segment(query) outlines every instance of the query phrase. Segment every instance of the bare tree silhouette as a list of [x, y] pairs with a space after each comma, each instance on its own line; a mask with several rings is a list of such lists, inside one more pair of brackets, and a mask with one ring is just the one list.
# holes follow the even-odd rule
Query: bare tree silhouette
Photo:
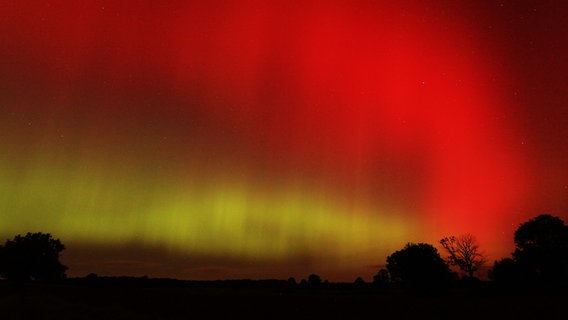
[[445, 237], [440, 240], [440, 244], [449, 255], [446, 260], [448, 261], [450, 265], [457, 266], [470, 277], [473, 277], [475, 272], [479, 270], [487, 261], [479, 249], [479, 246], [474, 236], [470, 234], [466, 234], [456, 237], [455, 236]]

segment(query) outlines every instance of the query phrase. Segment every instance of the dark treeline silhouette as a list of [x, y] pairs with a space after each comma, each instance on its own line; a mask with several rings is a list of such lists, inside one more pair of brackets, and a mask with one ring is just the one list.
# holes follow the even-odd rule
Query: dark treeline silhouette
[[[50, 233], [38, 233], [15, 236], [12, 240], [8, 240], [0, 248], [0, 278], [6, 279], [11, 285], [21, 286], [27, 283], [50, 283], [57, 282], [73, 285], [103, 287], [148, 287], [235, 288], [284, 288], [288, 290], [346, 290], [384, 292], [391, 292], [402, 290], [410, 292], [437, 293], [447, 292], [453, 288], [479, 286], [482, 281], [474, 277], [486, 260], [473, 236], [469, 234], [457, 237], [451, 236], [440, 239], [441, 248], [449, 255], [444, 259], [433, 245], [425, 243], [409, 243], [386, 258], [386, 268], [380, 269], [371, 282], [367, 283], [360, 277], [351, 283], [331, 283], [316, 274], [311, 274], [298, 282], [293, 277], [286, 280], [225, 280], [203, 281], [165, 279], [152, 279], [148, 277], [100, 277], [93, 273], [81, 278], [66, 279], [66, 267], [59, 260], [59, 255], [65, 248], [59, 239], [54, 239]], [[540, 215], [520, 225], [514, 234], [515, 249], [511, 257], [495, 261], [489, 273], [491, 282], [484, 283], [494, 284], [499, 288], [540, 285], [551, 288], [568, 286], [568, 228], [560, 218], [549, 215]], [[458, 268], [462, 273], [461, 279], [450, 267]]]
[[[489, 276], [499, 288], [506, 288], [517, 289], [524, 287], [534, 292], [534, 286], [539, 286], [541, 290], [551, 289], [547, 292], [565, 292], [568, 287], [568, 228], [560, 218], [546, 214], [542, 214], [520, 225], [514, 234], [514, 242], [516, 247], [511, 258], [505, 258], [494, 263], [493, 268], [489, 272]], [[409, 243], [401, 250], [395, 252], [387, 258], [387, 269], [380, 269], [373, 282], [378, 287], [399, 286], [415, 291], [443, 291], [451, 287], [479, 287], [481, 282], [473, 275], [487, 262], [473, 235], [468, 234], [458, 237], [446, 237], [439, 240], [442, 247], [449, 255], [444, 261], [432, 245], [423, 243], [415, 244]], [[457, 273], [450, 271], [449, 266], [456, 266], [464, 273], [459, 282]]]
[[126, 288], [130, 287], [135, 288], [230, 288], [234, 289], [243, 288], [286, 288], [294, 286], [287, 280], [270, 279], [258, 280], [244, 279], [222, 280], [181, 280], [169, 278], [151, 278], [147, 276], [138, 277], [128, 276], [99, 276], [92, 273], [84, 277], [80, 277], [65, 279], [64, 282], [68, 284], [92, 287], [119, 287]]
[[387, 256], [385, 268], [380, 269], [370, 283], [359, 277], [348, 283], [332, 283], [313, 273], [298, 281], [294, 278], [283, 280], [224, 280], [202, 281], [120, 276], [115, 277], [99, 276], [93, 273], [83, 277], [65, 278], [66, 267], [59, 262], [59, 255], [64, 248], [63, 244], [49, 234], [29, 233], [24, 236], [18, 235], [0, 247], [0, 297], [0, 319], [153, 319], [158, 318], [179, 319], [194, 318], [223, 319], [243, 316], [250, 319], [265, 319], [364, 318], [374, 314], [386, 318], [451, 318], [478, 319], [482, 317], [501, 318], [564, 318], [568, 261], [566, 225], [559, 218], [548, 215], [541, 215], [520, 225], [514, 234], [515, 250], [510, 257], [495, 262], [491, 271], [491, 281], [481, 281], [474, 277], [485, 260], [473, 236], [444, 237], [440, 242], [441, 250], [449, 255], [443, 258], [433, 245], [425, 243], [410, 243]]

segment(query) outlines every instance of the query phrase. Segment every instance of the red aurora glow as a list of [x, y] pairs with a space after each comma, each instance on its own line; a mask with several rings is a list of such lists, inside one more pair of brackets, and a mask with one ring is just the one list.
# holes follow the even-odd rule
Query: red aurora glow
[[[48, 1], [37, 4], [9, 1], [0, 5], [0, 56], [8, 65], [1, 68], [4, 74], [2, 99], [11, 103], [6, 109], [22, 119], [45, 121], [45, 125], [30, 134], [14, 134], [5, 145], [20, 145], [22, 141], [42, 141], [48, 131], [61, 130], [71, 141], [64, 161], [78, 164], [77, 145], [105, 172], [114, 162], [134, 164], [132, 182], [138, 185], [156, 173], [149, 168], [158, 162], [170, 169], [158, 180], [167, 182], [177, 176], [221, 179], [240, 177], [252, 194], [268, 187], [277, 195], [282, 184], [314, 192], [308, 197], [337, 197], [349, 205], [396, 209], [396, 213], [376, 212], [381, 215], [395, 214], [415, 227], [414, 238], [432, 242], [444, 235], [473, 232], [494, 258], [508, 254], [510, 248], [502, 245], [518, 221], [517, 210], [529, 197], [526, 155], [518, 147], [514, 137], [519, 125], [503, 117], [515, 108], [501, 91], [503, 78], [510, 77], [499, 67], [504, 55], [493, 52], [476, 25], [459, 4], [429, 7], [418, 1], [395, 2], [387, 1], [337, 1], [289, 3], [277, 1], [239, 2], [165, 1], [153, 4], [132, 1]], [[11, 160], [36, 153], [40, 159], [60, 148], [51, 144], [42, 151], [31, 146], [13, 154]]]

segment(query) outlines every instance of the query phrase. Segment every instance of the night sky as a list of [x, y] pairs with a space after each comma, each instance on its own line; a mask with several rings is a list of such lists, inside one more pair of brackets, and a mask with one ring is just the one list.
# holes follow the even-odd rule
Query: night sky
[[368, 279], [385, 263], [386, 256], [409, 242], [435, 243], [445, 235], [474, 234], [491, 261], [509, 255], [513, 248], [513, 233], [519, 224], [539, 214], [550, 213], [568, 221], [568, 1], [76, 1], [0, 1], [0, 240], [25, 232], [50, 232], [67, 246], [61, 261], [69, 266], [69, 276], [83, 276], [89, 273], [198, 279], [307, 277], [311, 272], [333, 281], [353, 281], [358, 275]]

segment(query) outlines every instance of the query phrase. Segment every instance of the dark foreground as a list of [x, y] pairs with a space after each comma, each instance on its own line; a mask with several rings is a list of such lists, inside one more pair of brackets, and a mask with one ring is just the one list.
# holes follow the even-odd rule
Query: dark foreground
[[514, 292], [498, 293], [487, 291], [473, 293], [469, 290], [455, 289], [446, 294], [427, 295], [411, 295], [395, 290], [377, 290], [369, 287], [340, 286], [314, 289], [310, 288], [275, 286], [264, 285], [260, 286], [241, 285], [237, 286], [217, 285], [181, 286], [95, 285], [97, 286], [73, 283], [54, 285], [30, 285], [16, 290], [0, 283], [0, 319], [235, 319], [365, 319], [369, 318], [388, 319], [568, 319], [568, 296], [564, 294], [545, 294], [539, 293], [519, 294]]

